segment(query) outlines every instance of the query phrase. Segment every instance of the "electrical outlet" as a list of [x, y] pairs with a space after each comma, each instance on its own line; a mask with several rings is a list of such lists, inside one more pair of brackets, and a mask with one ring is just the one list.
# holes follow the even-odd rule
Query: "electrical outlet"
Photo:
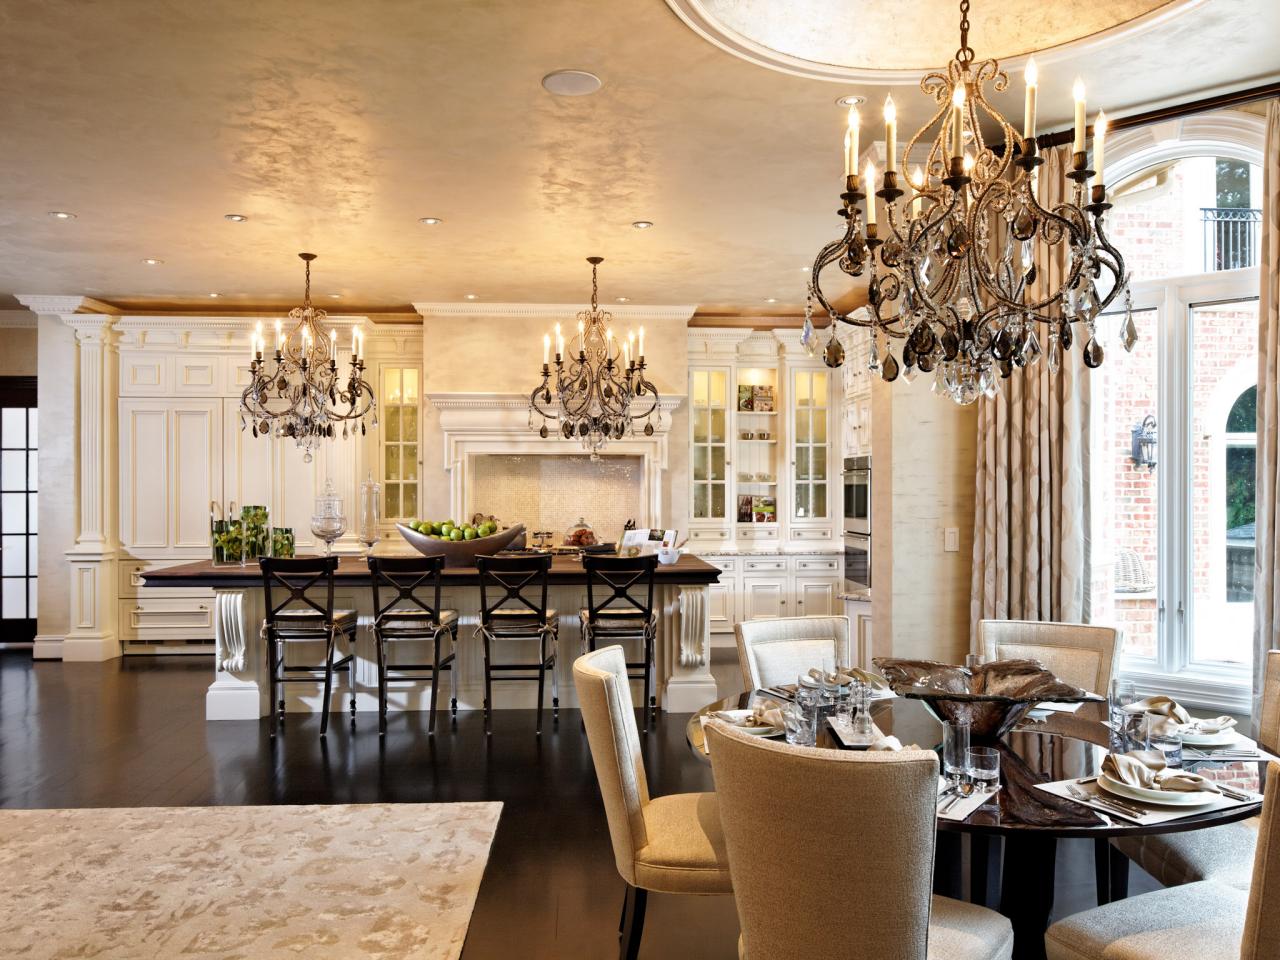
[[954, 527], [944, 528], [944, 552], [959, 552], [959, 529]]

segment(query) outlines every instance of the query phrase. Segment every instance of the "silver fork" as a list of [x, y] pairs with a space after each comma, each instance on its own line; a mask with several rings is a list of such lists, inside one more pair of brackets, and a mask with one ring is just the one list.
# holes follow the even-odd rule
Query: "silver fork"
[[1139, 819], [1148, 812], [1131, 806], [1120, 801], [1098, 795], [1093, 795], [1074, 784], [1069, 784], [1067, 788], [1069, 793], [1076, 799], [1085, 803], [1096, 804], [1131, 819]]

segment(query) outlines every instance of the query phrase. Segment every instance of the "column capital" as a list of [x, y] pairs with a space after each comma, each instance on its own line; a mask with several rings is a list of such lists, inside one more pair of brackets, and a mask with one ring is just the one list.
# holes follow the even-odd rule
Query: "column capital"
[[87, 296], [23, 294], [19, 293], [14, 296], [25, 307], [38, 315], [60, 316], [65, 319], [73, 315], [118, 315], [121, 311], [112, 305]]

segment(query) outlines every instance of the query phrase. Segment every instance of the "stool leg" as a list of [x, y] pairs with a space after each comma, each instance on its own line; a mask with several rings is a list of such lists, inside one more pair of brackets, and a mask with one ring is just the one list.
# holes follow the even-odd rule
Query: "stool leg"
[[449, 666], [450, 674], [451, 708], [451, 717], [456, 720], [457, 710], [457, 678], [459, 662], [458, 655], [457, 627], [456, 622], [451, 632], [451, 649], [453, 658]]
[[492, 691], [490, 638], [488, 632], [483, 632], [485, 679], [484, 720], [486, 734], [491, 734]]
[[379, 735], [384, 737], [387, 729], [387, 710], [388, 698], [387, 675], [386, 653], [384, 640], [380, 632], [376, 632], [375, 637], [378, 678], [378, 687]]
[[551, 667], [551, 680], [553, 712], [553, 723], [558, 723], [558, 710], [559, 706], [558, 687], [558, 652], [552, 656]]
[[270, 737], [274, 738], [277, 734], [277, 730], [279, 722], [279, 716], [283, 711], [277, 711], [278, 682], [275, 639], [268, 631], [267, 642], [267, 652], [269, 679], [269, 707], [271, 715], [269, 730]]
[[644, 660], [643, 673], [643, 695], [642, 708], [644, 720], [643, 725], [643, 731], [648, 732], [652, 716], [651, 705], [651, 676], [649, 667], [651, 648], [647, 634], [642, 641], [642, 656]]
[[356, 682], [356, 632], [354, 631], [348, 635], [349, 660], [348, 665], [348, 677], [351, 720], [353, 727], [356, 719], [357, 707]]
[[326, 737], [328, 721], [333, 678], [333, 660], [335, 645], [334, 637], [331, 633], [326, 646], [325, 675], [321, 708], [322, 717], [320, 735]]
[[436, 630], [434, 638], [433, 668], [431, 685], [428, 727], [429, 734], [433, 733], [436, 720], [437, 698], [439, 686], [441, 636], [444, 631]]
[[545, 682], [547, 669], [546, 635], [544, 632], [540, 639], [540, 661], [537, 692], [537, 713], [536, 732], [539, 736], [542, 731], [542, 722]]

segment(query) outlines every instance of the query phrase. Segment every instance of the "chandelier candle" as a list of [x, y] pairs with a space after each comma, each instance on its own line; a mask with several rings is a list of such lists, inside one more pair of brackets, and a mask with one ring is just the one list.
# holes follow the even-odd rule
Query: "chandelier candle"
[[1105, 141], [1108, 125], [1108, 121], [1104, 111], [1100, 111], [1094, 125], [1094, 168], [1096, 172], [1093, 182], [1094, 189], [1102, 187], [1104, 183]]
[[860, 116], [856, 106], [850, 106], [848, 113], [844, 145], [845, 153], [845, 175], [856, 177], [857, 173], [857, 162], [859, 150]]
[[[835, 321], [870, 329], [872, 345], [868, 368], [887, 382], [931, 372], [934, 391], [963, 405], [999, 395], [1001, 381], [1047, 357], [1049, 376], [1057, 375], [1074, 343], [1085, 367], [1097, 368], [1105, 359], [1098, 323], [1118, 297], [1124, 297], [1120, 342], [1130, 351], [1138, 338], [1129, 305], [1129, 276], [1122, 256], [1106, 235], [1105, 215], [1109, 209], [1100, 172], [1090, 189], [1082, 81], [1076, 83], [1076, 141], [1061, 201], [1045, 208], [1038, 197], [1037, 179], [1044, 161], [1037, 154], [1035, 139], [1038, 78], [1034, 63], [1028, 61], [1022, 130], [1015, 129], [987, 99], [987, 88], [1005, 92], [1009, 79], [995, 59], [978, 61], [968, 41], [970, 0], [961, 0], [960, 48], [945, 69], [926, 73], [919, 85], [931, 105], [932, 115], [907, 141], [899, 158], [894, 102], [885, 103], [887, 161], [881, 188], [877, 190], [875, 165], [867, 163], [860, 186], [857, 172], [846, 172], [839, 213], [844, 221], [843, 235], [821, 248], [811, 268], [806, 318], [816, 306], [830, 316], [835, 346]], [[823, 289], [823, 271], [833, 265], [847, 277], [867, 277], [867, 308], [846, 314], [833, 305]], [[925, 162], [912, 171], [910, 197], [898, 185], [898, 164], [919, 151]], [[1104, 161], [1106, 118], [1099, 114], [1092, 158], [1100, 171]], [[833, 367], [843, 364], [843, 351], [829, 347], [823, 357]]]

